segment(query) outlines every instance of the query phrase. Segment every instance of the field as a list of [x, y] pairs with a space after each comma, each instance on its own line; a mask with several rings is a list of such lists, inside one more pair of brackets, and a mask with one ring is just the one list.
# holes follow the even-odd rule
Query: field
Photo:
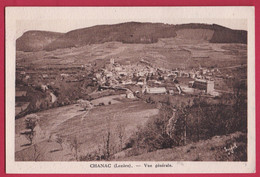
[[[18, 134], [23, 128], [24, 117], [16, 120], [16, 127], [15, 131], [16, 135], [16, 144], [15, 148], [16, 154], [16, 160], [35, 160], [34, 158], [35, 152], [40, 154], [39, 158], [36, 160], [53, 161], [75, 160], [75, 155], [72, 151], [69, 146], [71, 139], [77, 139], [79, 146], [77, 157], [84, 156], [92, 153], [104, 150], [105, 143], [108, 131], [110, 134], [110, 146], [112, 154], [122, 150], [121, 149], [119, 141], [122, 140], [122, 144], [126, 143], [129, 137], [137, 130], [138, 126], [142, 126], [150, 117], [158, 115], [158, 109], [154, 108], [154, 106], [138, 101], [134, 101], [129, 100], [120, 103], [103, 106], [99, 106], [94, 108], [87, 113], [78, 105], [70, 105], [36, 113], [40, 118], [40, 135], [36, 136], [34, 143], [37, 146], [31, 146], [25, 145], [29, 142], [23, 137], [25, 136]], [[60, 145], [55, 140], [55, 136], [60, 135], [64, 141], [63, 146], [63, 150], [60, 150]], [[119, 134], [123, 137], [119, 138]]]
[[176, 37], [174, 38], [160, 39], [157, 43], [149, 44], [125, 44], [118, 42], [107, 42], [103, 44], [94, 44], [76, 48], [59, 49], [52, 51], [26, 52], [17, 51], [17, 63], [22, 66], [42, 66], [56, 68], [64, 66], [69, 67], [76, 65], [80, 66], [90, 62], [94, 62], [98, 60], [105, 61], [109, 61], [110, 58], [114, 58], [116, 62], [123, 64], [127, 62], [131, 63], [135, 63], [143, 59], [157, 66], [170, 69], [178, 67], [188, 69], [194, 67], [224, 67], [238, 65], [247, 63], [247, 44], [217, 44], [199, 40], [189, 40]]

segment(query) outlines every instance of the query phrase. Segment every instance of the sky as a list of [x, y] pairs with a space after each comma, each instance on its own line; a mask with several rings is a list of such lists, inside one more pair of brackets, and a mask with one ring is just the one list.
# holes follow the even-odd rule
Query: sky
[[217, 24], [233, 29], [238, 29], [247, 30], [247, 21], [243, 17], [243, 13], [247, 10], [233, 7], [225, 8], [219, 8], [205, 7], [201, 8], [189, 7], [182, 8], [178, 7], [84, 7], [48, 7], [50, 8], [42, 7], [23, 7], [17, 8], [17, 7], [10, 10], [11, 18], [16, 18], [16, 37], [20, 37], [25, 32], [29, 30], [40, 30], [58, 32], [62, 32], [64, 33], [73, 30], [103, 24], [114, 24], [132, 21], [139, 22], [151, 22], [171, 24], [198, 23]]

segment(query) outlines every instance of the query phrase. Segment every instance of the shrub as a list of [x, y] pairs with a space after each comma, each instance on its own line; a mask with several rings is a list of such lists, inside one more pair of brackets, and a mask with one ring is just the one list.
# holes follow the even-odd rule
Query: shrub
[[26, 115], [25, 122], [25, 128], [28, 129], [20, 134], [26, 135], [25, 136], [30, 142], [30, 144], [32, 144], [34, 136], [35, 136], [35, 132], [34, 129], [36, 126], [38, 122], [39, 118], [36, 114], [31, 114], [27, 116]]
[[139, 127], [135, 135], [134, 134], [126, 145], [127, 148], [132, 148], [132, 155], [137, 155], [144, 152], [154, 151], [158, 149], [169, 148], [173, 146], [178, 146], [187, 144], [187, 142], [194, 142], [207, 139], [217, 135], [224, 135], [236, 132], [236, 131], [247, 132], [247, 109], [245, 97], [240, 96], [233, 100], [233, 105], [229, 102], [227, 105], [226, 100], [220, 100], [219, 103], [211, 103], [210, 100], [206, 100], [199, 98], [192, 101], [194, 102], [187, 101], [186, 104], [175, 104], [176, 110], [175, 116], [176, 118], [172, 126], [171, 133], [167, 132], [167, 126], [171, 117], [173, 116], [172, 104], [163, 103], [160, 109], [160, 114], [156, 117], [150, 119], [144, 127]]
[[138, 132], [130, 139], [129, 143], [126, 144], [127, 147], [132, 147], [134, 152], [135, 151], [136, 151], [136, 155], [141, 152], [144, 151], [148, 152], [160, 149], [172, 147], [173, 143], [174, 143], [171, 137], [166, 133], [167, 126], [169, 119], [172, 115], [172, 110], [168, 107], [163, 107], [160, 111], [160, 115], [149, 120], [145, 127], [140, 127]]

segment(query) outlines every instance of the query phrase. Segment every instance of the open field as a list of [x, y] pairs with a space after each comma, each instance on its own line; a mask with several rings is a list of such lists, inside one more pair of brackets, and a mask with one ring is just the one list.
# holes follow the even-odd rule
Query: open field
[[[40, 137], [34, 141], [41, 155], [40, 160], [52, 161], [53, 160], [57, 161], [68, 160], [75, 160], [75, 157], [69, 147], [69, 140], [70, 140], [76, 137], [80, 147], [78, 156], [82, 156], [104, 149], [104, 141], [108, 132], [110, 132], [111, 152], [121, 151], [120, 147], [118, 147], [119, 143], [119, 133], [122, 134], [122, 143], [127, 142], [128, 138], [137, 130], [138, 126], [142, 126], [150, 118], [157, 115], [159, 111], [151, 105], [138, 101], [130, 101], [104, 106], [99, 106], [94, 108], [87, 114], [77, 105], [66, 106], [36, 113], [40, 118], [39, 124], [42, 131], [42, 137]], [[22, 130], [24, 118], [16, 120], [16, 160], [33, 160], [34, 146], [25, 146], [28, 142], [19, 132]], [[59, 144], [54, 141], [54, 137], [59, 133], [64, 141], [64, 149], [59, 151]], [[50, 136], [50, 142], [47, 141]]]

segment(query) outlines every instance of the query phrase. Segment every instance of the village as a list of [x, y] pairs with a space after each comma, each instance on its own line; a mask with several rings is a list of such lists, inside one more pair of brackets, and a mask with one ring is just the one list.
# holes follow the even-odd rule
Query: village
[[[57, 73], [57, 69], [47, 68], [42, 68], [35, 70], [28, 70], [25, 73], [24, 68], [18, 66], [17, 73], [17, 80], [19, 80], [28, 87], [34, 88], [49, 95], [45, 104], [53, 105], [58, 99], [58, 95], [54, 92], [55, 87], [63, 87], [64, 83], [68, 84], [79, 83], [87, 80], [91, 88], [94, 84], [96, 89], [87, 92], [83, 91], [82, 95], [93, 95], [98, 92], [102, 96], [102, 90], [119, 90], [124, 93], [126, 98], [135, 98], [143, 94], [156, 94], [183, 95], [187, 94], [192, 95], [202, 95], [210, 97], [217, 97], [221, 95], [221, 91], [216, 89], [215, 83], [227, 77], [232, 77], [221, 74], [220, 70], [216, 68], [209, 69], [200, 67], [191, 69], [176, 68], [171, 70], [154, 66], [146, 60], [142, 59], [138, 62], [133, 64], [126, 62], [126, 64], [122, 64], [115, 62], [115, 58], [111, 58], [98, 67], [96, 62], [85, 65], [77, 66], [73, 66], [69, 69], [64, 70], [60, 69]], [[17, 83], [16, 92], [16, 100], [19, 101], [27, 98], [28, 94], [25, 89], [20, 89]], [[17, 110], [17, 114], [26, 109], [29, 104], [26, 102]], [[79, 95], [78, 99], [82, 99]]]
[[126, 95], [127, 98], [134, 98], [138, 94], [168, 94], [172, 95], [177, 94], [202, 94], [214, 97], [216, 96], [220, 96], [219, 92], [215, 91], [214, 86], [214, 77], [220, 74], [220, 71], [217, 69], [210, 69], [200, 68], [197, 70], [194, 69], [190, 71], [177, 68], [173, 70], [170, 70], [162, 68], [158, 68], [154, 66], [148, 62], [144, 60], [140, 60], [137, 64], [131, 65], [121, 65], [113, 60], [115, 59], [110, 59], [110, 61], [106, 63], [105, 67], [100, 69], [99, 71], [95, 73], [95, 77], [93, 79], [97, 81], [102, 89], [117, 88], [123, 88], [127, 90]]

